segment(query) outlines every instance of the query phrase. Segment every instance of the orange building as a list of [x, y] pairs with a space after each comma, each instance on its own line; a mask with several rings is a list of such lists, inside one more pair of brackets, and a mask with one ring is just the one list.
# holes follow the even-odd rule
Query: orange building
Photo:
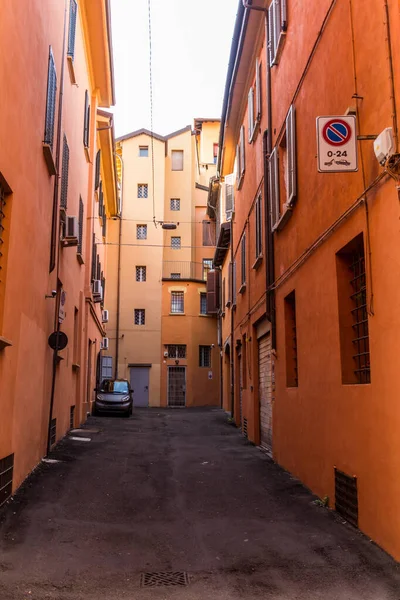
[[[266, 196], [263, 202], [267, 257], [266, 282], [254, 298], [264, 299], [271, 334], [273, 361], [269, 368], [261, 368], [262, 349], [255, 344], [255, 329], [246, 327], [256, 303], [245, 300], [250, 288], [237, 265], [236, 286], [247, 285], [238, 296], [233, 321], [232, 342], [235, 346], [235, 418], [241, 397], [249, 438], [258, 444], [262, 438], [263, 389], [267, 390], [273, 425], [269, 432], [274, 459], [321, 497], [328, 497], [330, 506], [400, 560], [400, 522], [398, 515], [400, 444], [398, 437], [400, 422], [396, 382], [400, 322], [397, 308], [400, 304], [398, 219], [399, 209], [398, 83], [400, 76], [400, 21], [397, 1], [366, 4], [360, 0], [326, 0], [304, 3], [290, 1], [256, 2], [248, 9], [240, 2], [228, 75], [222, 124], [220, 177], [230, 174], [237, 144], [239, 166], [233, 225], [233, 256], [237, 258], [246, 223], [246, 269], [250, 268], [255, 254], [251, 213], [264, 168]], [[262, 109], [267, 115], [261, 127], [268, 132], [264, 149], [249, 130], [254, 68], [246, 67], [258, 57], [262, 65]], [[323, 163], [319, 162], [315, 120], [322, 115], [339, 119], [339, 129], [324, 130], [332, 149]], [[378, 163], [374, 149], [374, 139], [384, 130], [388, 143]], [[358, 169], [343, 146], [354, 141], [358, 158]], [[355, 128], [340, 129], [350, 116], [354, 116]], [[247, 159], [258, 143], [260, 147], [258, 158]], [[246, 157], [244, 170], [240, 150], [244, 144]], [[261, 39], [251, 29], [257, 21]], [[268, 31], [267, 45], [260, 30]], [[244, 143], [240, 137], [240, 126], [244, 126]]]
[[[114, 104], [109, 5], [108, 0], [82, 0], [59, 3], [43, 2], [11, 3], [3, 7], [0, 28], [1, 39], [0, 76], [3, 83], [3, 109], [0, 116], [2, 142], [0, 150], [0, 399], [2, 414], [0, 429], [0, 461], [2, 481], [0, 504], [14, 491], [56, 441], [69, 429], [85, 420], [96, 381], [97, 355], [103, 335], [101, 286], [92, 286], [92, 279], [100, 279], [105, 263], [104, 247], [98, 247], [98, 260], [93, 254], [93, 242], [102, 242], [100, 222], [96, 221], [98, 194], [94, 192], [96, 155], [101, 147], [98, 162], [105, 188], [102, 199], [107, 215], [117, 211], [111, 116], [98, 109]], [[49, 334], [58, 331], [59, 346], [65, 333], [68, 339], [66, 347], [53, 352], [48, 343]], [[18, 48], [10, 60], [9, 48]], [[92, 276], [91, 264], [96, 265], [96, 277]], [[26, 36], [27, 18], [31, 35]], [[108, 132], [99, 132], [100, 127], [106, 127]]]

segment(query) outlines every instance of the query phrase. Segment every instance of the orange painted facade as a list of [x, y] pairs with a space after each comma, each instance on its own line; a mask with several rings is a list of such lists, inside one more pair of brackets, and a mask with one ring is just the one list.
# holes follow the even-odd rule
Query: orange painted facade
[[[267, 384], [271, 389], [273, 458], [322, 498], [328, 496], [330, 508], [343, 510], [339, 475], [356, 491], [348, 513], [361, 530], [399, 561], [400, 557], [400, 521], [398, 517], [400, 446], [397, 433], [400, 426], [396, 378], [400, 323], [397, 309], [400, 303], [398, 222], [399, 218], [397, 115], [399, 111], [400, 51], [400, 16], [398, 3], [392, 0], [367, 6], [360, 0], [343, 0], [302, 3], [289, 0], [277, 54], [271, 68], [253, 30], [254, 22], [263, 31], [268, 13], [239, 9], [238, 18], [245, 34], [234, 41], [233, 49], [239, 65], [227, 75], [231, 85], [221, 147], [220, 177], [231, 174], [242, 123], [245, 128], [246, 165], [240, 189], [235, 189], [235, 211], [233, 223], [233, 252], [237, 264], [242, 231], [248, 231], [247, 262], [249, 286], [238, 297], [234, 314], [233, 341], [235, 348], [235, 419], [238, 424], [241, 386], [243, 418], [247, 418], [247, 436], [256, 443], [260, 443], [260, 386], [264, 386], [255, 339], [255, 322], [267, 312], [272, 349]], [[356, 114], [357, 129], [358, 171], [347, 173], [318, 173], [317, 166], [316, 120], [317, 116]], [[266, 270], [250, 271], [255, 252], [252, 224], [253, 202], [264, 173], [268, 179], [263, 207], [270, 212], [266, 221], [272, 241]], [[252, 63], [256, 55], [263, 62], [262, 131], [269, 130], [265, 152], [268, 168], [264, 171], [261, 135], [249, 144], [247, 115]], [[394, 134], [395, 153], [390, 162], [381, 167], [374, 154], [373, 138], [390, 126]], [[230, 363], [224, 360], [223, 406], [230, 409], [228, 377]], [[222, 320], [222, 341], [229, 339], [228, 308]], [[279, 195], [270, 183], [275, 172], [279, 180]], [[222, 277], [226, 276], [229, 248], [222, 264]], [[241, 285], [240, 268], [236, 269], [236, 287]], [[250, 68], [246, 85], [240, 73]], [[277, 171], [272, 163], [274, 152], [278, 157]], [[267, 114], [270, 93], [270, 122]], [[257, 2], [268, 10], [269, 3]]]
[[[92, 242], [94, 234], [101, 242], [101, 228], [95, 221], [94, 167], [97, 151], [104, 148], [102, 167], [104, 178], [111, 181], [105, 200], [107, 213], [114, 212], [116, 205], [116, 188], [113, 182], [114, 162], [106, 159], [108, 150], [113, 160], [112, 117], [98, 112], [99, 107], [110, 107], [114, 102], [108, 1], [104, 0], [55, 3], [46, 0], [42, 2], [10, 3], [4, 7], [0, 30], [3, 48], [18, 48], [16, 52], [1, 52], [0, 77], [5, 84], [0, 119], [3, 142], [0, 149], [0, 186], [2, 195], [0, 225], [1, 251], [0, 268], [0, 402], [3, 416], [0, 427], [0, 458], [10, 457], [13, 462], [12, 490], [16, 489], [47, 452], [49, 425], [51, 419], [50, 446], [62, 437], [71, 426], [76, 426], [86, 419], [96, 381], [96, 363], [103, 332], [100, 302], [94, 302], [91, 280]], [[59, 327], [68, 337], [67, 347], [59, 352], [56, 361], [48, 343], [48, 336]], [[97, 131], [100, 120], [109, 126], [108, 139], [101, 139]], [[99, 247], [100, 260], [105, 264], [105, 251]]]

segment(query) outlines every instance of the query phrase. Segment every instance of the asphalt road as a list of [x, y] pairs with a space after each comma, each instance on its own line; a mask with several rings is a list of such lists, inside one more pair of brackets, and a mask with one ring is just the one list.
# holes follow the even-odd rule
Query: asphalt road
[[[42, 464], [0, 515], [0, 600], [168, 600], [304, 599], [311, 600], [400, 600], [400, 567], [358, 531], [345, 524], [331, 511], [315, 505], [313, 497], [298, 482], [276, 466], [265, 454], [244, 440], [222, 411], [214, 410], [136, 410], [133, 418], [90, 418], [85, 427], [89, 442], [66, 439], [58, 445], [51, 457], [62, 462]], [[141, 587], [142, 576], [161, 572], [178, 573], [177, 581], [188, 585]]]

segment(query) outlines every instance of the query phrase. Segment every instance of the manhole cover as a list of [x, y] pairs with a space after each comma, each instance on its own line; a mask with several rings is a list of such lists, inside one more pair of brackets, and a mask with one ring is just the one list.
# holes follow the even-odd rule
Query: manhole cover
[[189, 575], [185, 572], [179, 571], [177, 572], [166, 572], [144, 573], [141, 576], [141, 587], [162, 587], [181, 586], [185, 586], [189, 584]]

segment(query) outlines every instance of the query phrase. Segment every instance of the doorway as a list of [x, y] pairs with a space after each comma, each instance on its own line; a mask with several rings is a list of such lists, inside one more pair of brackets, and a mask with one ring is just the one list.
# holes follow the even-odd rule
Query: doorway
[[172, 367], [168, 367], [168, 406], [175, 407], [182, 407], [186, 406], [186, 367]]
[[146, 366], [136, 366], [130, 368], [130, 383], [131, 387], [134, 391], [133, 396], [133, 406], [137, 408], [138, 407], [149, 407], [149, 375], [150, 367]]

